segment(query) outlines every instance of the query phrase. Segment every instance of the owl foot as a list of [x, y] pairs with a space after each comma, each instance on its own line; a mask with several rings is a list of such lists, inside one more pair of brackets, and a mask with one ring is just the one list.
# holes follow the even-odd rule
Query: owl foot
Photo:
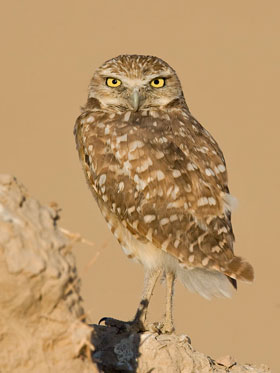
[[165, 322], [163, 323], [162, 324], [162, 328], [161, 326], [160, 332], [163, 334], [171, 334], [175, 332], [175, 329], [173, 323], [172, 324]]
[[175, 330], [174, 325], [169, 323], [163, 322], [155, 322], [147, 325], [147, 330], [158, 334], [172, 334]]
[[113, 327], [119, 330], [119, 332], [132, 332], [136, 333], [143, 332], [150, 332], [160, 334], [169, 334], [173, 333], [175, 329], [174, 328], [173, 324], [160, 322], [156, 322], [147, 324], [143, 324], [142, 322], [138, 320], [128, 321], [124, 321], [108, 317], [104, 317], [99, 321], [98, 325], [104, 322], [105, 325], [109, 327]]
[[146, 331], [145, 327], [144, 326], [141, 322], [137, 320], [129, 321], [123, 321], [108, 317], [103, 317], [99, 322], [100, 325], [103, 321], [105, 325], [109, 327], [113, 327], [119, 330], [119, 332], [132, 332], [136, 333]]

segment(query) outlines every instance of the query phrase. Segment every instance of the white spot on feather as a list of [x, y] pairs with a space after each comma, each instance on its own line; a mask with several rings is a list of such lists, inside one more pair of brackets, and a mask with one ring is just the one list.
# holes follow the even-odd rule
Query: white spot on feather
[[131, 113], [130, 111], [129, 111], [125, 113], [124, 117], [124, 121], [128, 121], [130, 117]]
[[214, 172], [217, 174], [221, 173], [220, 172], [219, 169], [215, 166], [214, 168]]
[[221, 249], [219, 246], [214, 246], [211, 250], [214, 254], [215, 252], [218, 253], [222, 250]]
[[129, 214], [130, 214], [135, 211], [135, 206], [131, 206], [133, 207], [128, 208], [128, 210], [127, 210]]
[[89, 116], [86, 121], [88, 123], [92, 123], [94, 121], [94, 117], [93, 116]]
[[150, 113], [151, 116], [155, 118], [158, 118], [159, 116], [158, 112], [153, 110], [151, 110]]
[[157, 190], [157, 195], [161, 197], [163, 196], [163, 189], [159, 187]]
[[156, 218], [156, 216], [154, 215], [145, 215], [144, 217], [144, 221], [145, 223], [149, 223], [155, 220]]
[[161, 248], [163, 251], [167, 251], [166, 250], [169, 244], [170, 240], [171, 239], [168, 239], [166, 240], [162, 243]]
[[153, 229], [151, 228], [149, 228], [148, 233], [147, 231], [146, 238], [151, 241], [152, 241], [153, 235]]
[[225, 172], [226, 169], [224, 165], [223, 164], [219, 164], [217, 167], [221, 173]]
[[118, 150], [115, 154], [118, 159], [122, 159], [125, 155], [125, 151], [123, 150]]
[[160, 159], [164, 157], [164, 153], [160, 151], [157, 151], [155, 155], [156, 157], [156, 159]]
[[101, 187], [104, 183], [105, 185], [106, 179], [106, 174], [102, 174], [99, 179], [99, 184]]
[[207, 266], [209, 262], [209, 258], [207, 257], [205, 257], [202, 261], [202, 265], [205, 266]]
[[167, 205], [167, 209], [174, 208], [179, 208], [183, 206], [184, 206], [184, 199], [182, 198], [179, 199], [173, 202], [169, 202]]
[[213, 197], [209, 197], [208, 199], [209, 205], [216, 205], [216, 201]]
[[192, 189], [190, 184], [189, 183], [184, 186], [184, 190], [188, 193], [191, 192]]
[[145, 189], [147, 185], [145, 181], [139, 178], [138, 174], [135, 174], [134, 176], [134, 180], [136, 184], [136, 187], [138, 191], [141, 191]]
[[218, 230], [218, 234], [225, 233], [229, 232], [228, 231], [226, 227], [224, 226]]
[[190, 263], [194, 262], [194, 255], [190, 255], [188, 258], [188, 260]]
[[179, 187], [176, 185], [175, 185], [173, 190], [171, 194], [172, 199], [174, 199], [175, 200], [179, 191]]
[[197, 148], [197, 150], [205, 154], [206, 153], [210, 150], [205, 146], [204, 146], [200, 148]]
[[128, 160], [134, 160], [139, 158], [139, 152], [137, 151], [133, 151], [135, 152], [129, 152], [128, 155]]
[[194, 163], [190, 162], [187, 164], [187, 170], [190, 171], [195, 171], [193, 170], [197, 169], [197, 167]]
[[140, 221], [136, 220], [132, 223], [133, 228], [136, 229], [137, 229], [139, 222]]
[[129, 145], [129, 151], [133, 151], [138, 148], [142, 148], [144, 145], [144, 143], [143, 142], [139, 140], [136, 140], [132, 142]]
[[205, 171], [206, 175], [209, 176], [215, 176], [215, 175], [214, 171], [210, 168], [206, 168]]
[[149, 167], [150, 166], [153, 164], [152, 160], [149, 158], [144, 161], [143, 162], [140, 167], [139, 165], [136, 169], [137, 170], [135, 171], [140, 173], [146, 171]]
[[208, 204], [209, 202], [208, 203], [208, 198], [206, 197], [202, 197], [198, 199], [197, 205], [199, 206], [203, 206]]
[[175, 169], [175, 171], [174, 169], [172, 173], [174, 178], [177, 178], [181, 176], [181, 172], [179, 170]]
[[130, 169], [131, 171], [132, 166], [130, 162], [128, 160], [124, 162], [123, 167], [125, 171], [129, 172]]
[[125, 182], [121, 181], [118, 186], [118, 192], [122, 192], [124, 189], [124, 183]]
[[222, 198], [224, 202], [224, 210], [227, 211], [232, 211], [237, 207], [238, 203], [238, 202], [237, 198], [227, 193], [220, 193], [222, 194]]
[[164, 218], [160, 220], [160, 224], [163, 225], [165, 225], [169, 223], [169, 219], [168, 218]]
[[179, 244], [180, 244], [180, 240], [178, 239], [176, 239], [174, 243], [174, 247], [177, 248], [178, 248]]
[[156, 173], [156, 174], [158, 181], [163, 180], [165, 177], [164, 173], [160, 170], [159, 169]]
[[126, 142], [127, 140], [127, 134], [124, 134], [124, 135], [117, 137], [116, 141], [117, 139], [117, 144], [119, 144], [121, 142]]
[[168, 142], [167, 138], [163, 136], [159, 138], [158, 141], [158, 142], [162, 144]]

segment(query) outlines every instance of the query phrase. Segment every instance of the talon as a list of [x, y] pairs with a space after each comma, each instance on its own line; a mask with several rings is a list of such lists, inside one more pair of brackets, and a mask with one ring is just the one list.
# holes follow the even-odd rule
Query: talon
[[103, 321], [105, 321], [105, 325], [106, 325], [106, 321], [108, 318], [109, 317], [104, 317], [100, 319], [98, 323], [99, 326]]
[[119, 320], [109, 317], [104, 317], [100, 319], [98, 324], [100, 325], [103, 321], [105, 325], [105, 326], [110, 327], [114, 327], [120, 330], [127, 330], [129, 325], [129, 322]]

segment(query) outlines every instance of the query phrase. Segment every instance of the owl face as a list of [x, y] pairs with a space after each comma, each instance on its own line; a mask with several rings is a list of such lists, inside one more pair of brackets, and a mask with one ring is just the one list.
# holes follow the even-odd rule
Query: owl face
[[156, 57], [150, 56], [128, 55], [121, 55], [106, 62], [96, 71], [91, 81], [89, 89], [89, 98], [94, 98], [98, 100], [103, 109], [123, 111], [131, 110], [135, 111], [158, 107], [162, 107], [177, 99], [183, 99], [183, 94], [179, 80], [175, 72], [167, 63]]

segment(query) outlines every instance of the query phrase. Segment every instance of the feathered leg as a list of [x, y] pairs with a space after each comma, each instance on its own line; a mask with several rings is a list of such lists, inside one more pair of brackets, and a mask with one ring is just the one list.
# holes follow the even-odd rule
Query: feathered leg
[[161, 270], [159, 269], [153, 270], [145, 269], [144, 280], [144, 287], [140, 304], [138, 308], [134, 319], [133, 322], [139, 325], [141, 331], [142, 330], [147, 330], [146, 322], [147, 312], [150, 300], [155, 286], [161, 272]]
[[170, 333], [174, 332], [173, 311], [173, 296], [174, 292], [175, 274], [172, 272], [167, 272], [166, 275], [166, 310], [165, 319], [162, 329], [161, 327], [161, 332], [164, 333]]

